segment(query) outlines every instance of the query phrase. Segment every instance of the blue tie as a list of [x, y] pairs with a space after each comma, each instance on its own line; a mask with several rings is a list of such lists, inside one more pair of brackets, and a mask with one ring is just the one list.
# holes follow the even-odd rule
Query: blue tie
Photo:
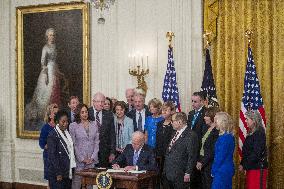
[[133, 161], [133, 165], [136, 166], [139, 156], [138, 151], [134, 151]]
[[191, 125], [191, 130], [193, 128], [197, 118], [199, 114], [199, 111], [195, 112], [195, 113], [193, 117]]

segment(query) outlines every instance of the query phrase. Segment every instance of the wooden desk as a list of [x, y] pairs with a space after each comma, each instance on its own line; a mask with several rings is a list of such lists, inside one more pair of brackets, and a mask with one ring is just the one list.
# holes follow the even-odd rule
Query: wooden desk
[[[113, 182], [112, 186], [114, 187], [121, 188], [133, 189], [146, 188], [153, 189], [155, 188], [156, 180], [158, 175], [159, 174], [153, 171], [147, 171], [147, 173], [136, 174], [128, 173], [108, 173], [111, 175]], [[88, 185], [96, 185], [96, 177], [99, 173], [103, 171], [104, 170], [89, 169], [88, 170], [84, 170], [79, 172], [76, 172], [76, 174], [82, 176], [82, 189], [86, 189], [87, 184]]]

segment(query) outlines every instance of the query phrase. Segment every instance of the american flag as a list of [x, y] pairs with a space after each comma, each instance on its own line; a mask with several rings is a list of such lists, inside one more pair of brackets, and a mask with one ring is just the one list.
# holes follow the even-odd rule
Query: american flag
[[248, 54], [247, 63], [244, 82], [244, 88], [242, 100], [241, 105], [240, 115], [239, 128], [239, 152], [241, 157], [242, 155], [242, 150], [243, 144], [248, 132], [248, 127], [245, 121], [245, 113], [250, 110], [258, 110], [261, 115], [263, 123], [266, 127], [265, 111], [261, 94], [259, 81], [257, 76], [256, 67], [255, 65], [251, 48], [249, 46], [248, 50]]
[[179, 95], [176, 78], [176, 73], [174, 65], [173, 50], [174, 49], [170, 46], [169, 45], [168, 54], [168, 60], [166, 73], [164, 78], [164, 82], [162, 96], [164, 102], [171, 101], [176, 105], [176, 109], [180, 112], [181, 111], [179, 99]]
[[201, 88], [201, 91], [205, 91], [208, 98], [208, 107], [219, 107], [219, 106], [217, 98], [215, 85], [212, 70], [211, 61], [209, 49], [206, 49], [206, 56], [204, 73], [203, 80]]

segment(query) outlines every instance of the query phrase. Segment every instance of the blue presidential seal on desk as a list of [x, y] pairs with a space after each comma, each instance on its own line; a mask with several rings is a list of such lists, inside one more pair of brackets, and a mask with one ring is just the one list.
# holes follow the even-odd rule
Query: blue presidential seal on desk
[[96, 182], [99, 189], [109, 189], [111, 187], [112, 183], [112, 179], [111, 177], [108, 173], [104, 172], [100, 172], [97, 176], [96, 178]]

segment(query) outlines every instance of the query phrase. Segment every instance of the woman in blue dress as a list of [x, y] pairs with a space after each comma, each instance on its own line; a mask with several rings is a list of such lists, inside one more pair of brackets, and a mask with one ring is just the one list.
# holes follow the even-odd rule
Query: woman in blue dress
[[145, 124], [144, 129], [145, 127], [146, 144], [147, 144], [153, 149], [155, 149], [156, 145], [156, 137], [157, 127], [157, 123], [165, 119], [161, 116], [161, 109], [162, 105], [161, 101], [156, 98], [155, 98], [151, 100], [150, 100], [148, 104], [149, 109], [152, 114], [151, 116], [146, 117]]
[[234, 127], [234, 125], [231, 117], [228, 113], [224, 112], [217, 112], [214, 121], [216, 123], [216, 127], [219, 131], [219, 137], [216, 142], [215, 147], [215, 152], [214, 159], [212, 167], [211, 174], [213, 178], [212, 189], [231, 189], [232, 187], [232, 178], [234, 174], [234, 168], [233, 157], [235, 146], [235, 141], [233, 133]]
[[52, 131], [55, 126], [55, 115], [58, 111], [58, 105], [56, 104], [50, 104], [47, 108], [44, 119], [45, 123], [42, 128], [40, 134], [39, 141], [39, 145], [42, 150], [43, 148], [43, 152], [44, 170], [44, 179], [48, 180], [48, 165], [47, 142], [47, 138], [50, 131]]

